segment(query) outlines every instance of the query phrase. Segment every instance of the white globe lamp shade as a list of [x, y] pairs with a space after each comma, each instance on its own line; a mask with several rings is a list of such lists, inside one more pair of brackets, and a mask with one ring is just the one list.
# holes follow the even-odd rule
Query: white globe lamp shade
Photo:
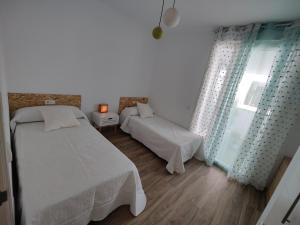
[[180, 18], [179, 14], [176, 8], [169, 8], [165, 11], [163, 19], [164, 24], [168, 27], [172, 27], [171, 28], [175, 27], [179, 24]]

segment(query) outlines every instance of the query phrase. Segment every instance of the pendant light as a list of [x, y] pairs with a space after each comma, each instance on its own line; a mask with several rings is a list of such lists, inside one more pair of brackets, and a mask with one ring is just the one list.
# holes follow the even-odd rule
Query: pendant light
[[162, 4], [160, 16], [159, 22], [158, 26], [157, 26], [153, 29], [152, 34], [153, 38], [158, 40], [162, 38], [163, 34], [163, 31], [161, 27], [161, 21], [163, 13], [164, 5], [164, 0], [162, 0]]
[[175, 27], [179, 24], [180, 18], [179, 14], [176, 8], [175, 7], [175, 0], [173, 0], [173, 5], [172, 7], [167, 9], [164, 14], [163, 21], [166, 26], [171, 28]]

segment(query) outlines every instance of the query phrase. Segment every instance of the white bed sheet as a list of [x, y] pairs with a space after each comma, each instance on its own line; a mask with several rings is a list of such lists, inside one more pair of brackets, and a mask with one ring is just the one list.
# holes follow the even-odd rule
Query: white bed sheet
[[15, 136], [16, 150], [18, 171], [20, 187], [20, 197], [22, 212], [22, 216], [21, 220], [23, 225], [82, 225], [87, 224], [91, 220], [102, 220], [111, 212], [121, 205], [128, 204], [133, 215], [137, 215], [144, 210], [146, 203], [146, 199], [138, 172], [134, 164], [97, 131], [91, 126], [87, 120], [81, 119], [79, 127], [65, 128], [48, 132], [44, 132], [43, 127], [43, 122], [20, 124], [16, 127]]
[[151, 118], [142, 118], [138, 116], [130, 116], [125, 119], [120, 128], [125, 132], [131, 134], [131, 136], [141, 142], [160, 157], [164, 159], [168, 162], [166, 168], [172, 175], [174, 172], [181, 173], [185, 172], [184, 164], [187, 160], [191, 159], [199, 148], [201, 143], [201, 139], [199, 135], [194, 134], [183, 128], [175, 124], [156, 115]]

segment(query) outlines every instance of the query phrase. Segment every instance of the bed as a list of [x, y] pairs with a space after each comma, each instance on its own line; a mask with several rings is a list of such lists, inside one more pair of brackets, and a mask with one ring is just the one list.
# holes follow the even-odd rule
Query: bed
[[[173, 174], [174, 172], [179, 173], [185, 173], [184, 163], [193, 157], [200, 147], [201, 142], [201, 138], [178, 125], [163, 118], [157, 115], [150, 118], [142, 118], [138, 115], [125, 117], [121, 114], [120, 120], [121, 122], [121, 129], [125, 132], [129, 134], [135, 139], [141, 142], [161, 158], [167, 161], [167, 165], [166, 168], [169, 173]], [[144, 97], [140, 99], [136, 97], [135, 98], [129, 97], [121, 97], [120, 99], [119, 112], [121, 112], [127, 107], [132, 107], [138, 102], [147, 103], [148, 99]]]
[[[82, 225], [87, 224], [91, 221], [103, 220], [108, 214], [121, 205], [129, 205], [131, 213], [136, 216], [144, 210], [146, 203], [146, 199], [138, 172], [134, 164], [95, 129], [90, 124], [84, 115], [82, 118], [78, 118], [80, 125], [75, 127], [64, 128], [48, 132], [43, 131], [44, 122], [39, 122], [11, 123], [14, 133], [15, 149], [18, 171], [21, 212], [21, 224], [26, 225]], [[12, 97], [10, 102], [13, 109], [20, 108]], [[22, 104], [27, 100], [23, 99]], [[41, 98], [37, 96], [33, 98]], [[35, 104], [31, 102], [29, 105]]]

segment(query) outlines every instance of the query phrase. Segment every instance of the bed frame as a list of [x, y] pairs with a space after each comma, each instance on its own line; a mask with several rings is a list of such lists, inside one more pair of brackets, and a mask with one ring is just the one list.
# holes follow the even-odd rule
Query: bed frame
[[66, 105], [75, 106], [79, 108], [81, 108], [81, 95], [67, 95], [61, 94], [33, 93], [8, 93], [9, 111], [11, 116], [17, 109], [25, 107], [38, 106], [46, 105], [45, 101], [49, 100], [53, 100], [55, 101], [55, 105]]
[[120, 97], [119, 103], [119, 107], [118, 111], [119, 115], [122, 111], [124, 109], [127, 107], [137, 106], [137, 102], [145, 104], [148, 103], [148, 97]]

